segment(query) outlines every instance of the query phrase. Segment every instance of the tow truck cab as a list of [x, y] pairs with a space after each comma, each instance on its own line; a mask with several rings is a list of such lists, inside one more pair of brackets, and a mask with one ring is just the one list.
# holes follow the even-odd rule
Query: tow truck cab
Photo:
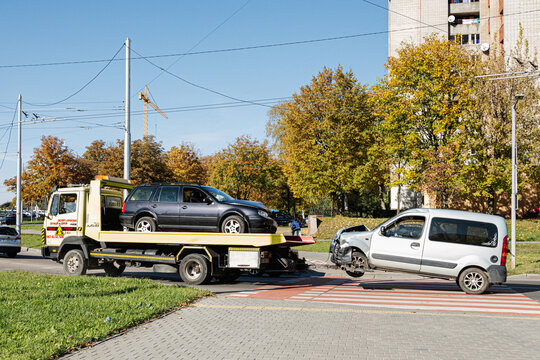
[[154, 271], [167, 272], [178, 272], [183, 281], [190, 284], [199, 284], [210, 281], [212, 277], [223, 280], [234, 280], [241, 272], [257, 269], [269, 272], [291, 272], [307, 268], [304, 260], [298, 259], [298, 252], [290, 247], [314, 243], [312, 237], [286, 237], [280, 234], [236, 234], [168, 232], [138, 232], [122, 231], [119, 218], [123, 202], [123, 191], [130, 191], [134, 186], [132, 181], [104, 176], [99, 176], [88, 185], [71, 186], [52, 190], [49, 197], [49, 203], [42, 231], [42, 256], [63, 263], [64, 271], [70, 275], [82, 275], [89, 269], [104, 269], [109, 276], [119, 276], [127, 266], [154, 267]]

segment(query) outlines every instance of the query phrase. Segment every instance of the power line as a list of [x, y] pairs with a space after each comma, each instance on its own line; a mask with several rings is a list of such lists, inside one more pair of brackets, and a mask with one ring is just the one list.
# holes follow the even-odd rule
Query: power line
[[[226, 23], [246, 6], [251, 2], [251, 0], [247, 0], [245, 3], [236, 10], [229, 16], [213, 29], [188, 50], [187, 53], [189, 53], [215, 32], [222, 26]], [[167, 69], [169, 69], [181, 60], [185, 55], [182, 55], [167, 67]], [[152, 79], [147, 85], [149, 85], [159, 78], [163, 73], [164, 72], [160, 72], [157, 76]]]
[[[448, 33], [448, 30], [442, 30], [433, 25], [428, 24], [417, 19], [404, 14], [390, 9], [378, 4], [372, 2], [367, 0], [362, 0], [362, 1], [371, 5], [396, 14], [420, 23], [429, 27], [431, 27], [437, 30], [438, 31], [443, 31], [447, 33]], [[442, 25], [438, 25], [436, 26], [440, 26]]]
[[[8, 147], [10, 143], [13, 126], [17, 112], [17, 106], [15, 106], [15, 109], [11, 123], [11, 125], [9, 129], [9, 133], [8, 140], [6, 144], [4, 155], [2, 161], [0, 165], [0, 169], [2, 169], [6, 156]], [[6, 129], [6, 131], [2, 137], [3, 138], [7, 132], [8, 129]]]
[[28, 102], [24, 102], [23, 100], [24, 103], [32, 106], [49, 106], [58, 104], [63, 102], [71, 98], [79, 93], [89, 85], [107, 68], [122, 49], [125, 45], [126, 44], [122, 44], [122, 45], [114, 55], [101, 70], [77, 91], [63, 99], [62, 100], [51, 103], [45, 104], [35, 104]]
[[[200, 51], [194, 52], [176, 53], [156, 55], [151, 55], [144, 57], [132, 57], [131, 60], [143, 60], [157, 58], [173, 57], [208, 54], [241, 51], [296, 45], [332, 41], [349, 39], [369, 36], [386, 34], [403, 31], [415, 30], [428, 27], [433, 27], [446, 25], [447, 23], [436, 24], [400, 29], [387, 30], [348, 35], [314, 39], [268, 44], [230, 48]], [[28, 67], [53, 66], [83, 64], [103, 62], [107, 62], [111, 59], [98, 59], [94, 60], [89, 60], [71, 61], [29, 64], [0, 65], [0, 69], [5, 68], [21, 68]], [[487, 16], [479, 19], [486, 19], [519, 15], [540, 11], [540, 9], [531, 10], [507, 14], [503, 14], [491, 16]], [[119, 58], [112, 61], [124, 61], [126, 58]]]
[[156, 64], [144, 57], [139, 53], [132, 48], [131, 50], [152, 65], [164, 72], [190, 85], [224, 97], [233, 100], [248, 103], [255, 105], [267, 107], [272, 108], [270, 106], [263, 104], [237, 98], [223, 93], [209, 88], [207, 87], [196, 84], [177, 75], [160, 66]]

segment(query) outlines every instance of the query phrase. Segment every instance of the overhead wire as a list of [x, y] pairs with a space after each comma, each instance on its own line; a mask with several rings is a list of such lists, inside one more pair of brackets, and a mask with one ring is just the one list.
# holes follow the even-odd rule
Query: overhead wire
[[131, 50], [149, 63], [155, 67], [168, 74], [194, 87], [196, 87], [232, 100], [241, 102], [248, 103], [255, 105], [267, 107], [271, 108], [271, 106], [264, 104], [254, 102], [249, 100], [245, 100], [235, 97], [226, 94], [209, 88], [192, 82], [175, 74], [164, 68], [156, 64], [143, 56], [132, 48]]
[[37, 104], [23, 101], [25, 104], [33, 106], [50, 106], [58, 104], [63, 102], [73, 97], [79, 93], [83, 90], [102, 74], [101, 73], [112, 63], [112, 62], [125, 45], [125, 43], [124, 43], [102, 69], [98, 71], [98, 73], [94, 76], [78, 90], [65, 98], [61, 100], [55, 102], [44, 104]]
[[[441, 24], [426, 25], [400, 29], [387, 30], [348, 35], [304, 40], [276, 43], [220, 49], [198, 51], [194, 52], [175, 53], [156, 55], [151, 55], [144, 57], [132, 57], [131, 60], [137, 60], [159, 58], [198, 55], [249, 50], [278, 47], [313, 43], [340, 40], [369, 36], [386, 34], [403, 31], [415, 30], [428, 27], [438, 26], [442, 26], [448, 23], [439, 23]], [[21, 68], [28, 67], [51, 66], [82, 64], [102, 62], [107, 62], [111, 59], [97, 59], [95, 60], [87, 60], [71, 61], [44, 63], [24, 64], [0, 65], [0, 69], [5, 68]], [[481, 20], [486, 19], [512, 16], [536, 12], [540, 12], [540, 8], [519, 12], [482, 17]], [[126, 58], [116, 58], [112, 61], [122, 61]]]
[[[9, 128], [9, 134], [5, 149], [3, 158], [1, 163], [0, 164], [0, 169], [2, 169], [3, 165], [4, 164], [7, 152], [7, 150], [11, 140], [11, 135], [13, 128], [13, 126], [17, 112], [17, 106], [15, 106], [15, 109], [11, 123], [11, 125]], [[0, 140], [3, 139], [3, 138], [8, 131], [8, 129], [6, 129], [6, 131]]]
[[[226, 23], [251, 2], [251, 0], [247, 0], [245, 3], [236, 10], [229, 16], [218, 25], [214, 28], [201, 39], [186, 52], [189, 53], [193, 50], [205, 40], [218, 30], [221, 27]], [[166, 69], [169, 69], [181, 60], [185, 55], [180, 55], [174, 62], [169, 65]], [[161, 72], [156, 76], [149, 82], [146, 84], [148, 85], [152, 83], [160, 77], [163, 73], [164, 72]]]

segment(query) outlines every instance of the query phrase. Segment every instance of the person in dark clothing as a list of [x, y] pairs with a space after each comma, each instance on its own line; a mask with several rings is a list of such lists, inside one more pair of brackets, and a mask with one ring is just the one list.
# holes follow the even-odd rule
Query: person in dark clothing
[[300, 236], [300, 233], [301, 227], [297, 217], [295, 217], [293, 221], [291, 223], [291, 227], [292, 235], [295, 236]]

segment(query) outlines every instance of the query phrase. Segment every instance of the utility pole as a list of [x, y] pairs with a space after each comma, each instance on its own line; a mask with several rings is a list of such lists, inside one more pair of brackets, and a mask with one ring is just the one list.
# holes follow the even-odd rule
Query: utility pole
[[[130, 163], [131, 145], [130, 122], [130, 40], [128, 37], [126, 40], [125, 73], [125, 126], [124, 149], [124, 179], [130, 179]], [[127, 195], [127, 191], [124, 191], [125, 198]]]
[[16, 203], [16, 228], [19, 234], [21, 233], [22, 214], [21, 197], [21, 186], [22, 164], [21, 146], [22, 132], [22, 97], [19, 93], [18, 102], [18, 147], [17, 164], [17, 168]]
[[519, 100], [523, 99], [525, 95], [519, 94], [515, 96], [515, 101], [512, 106], [512, 151], [511, 155], [512, 159], [512, 181], [511, 204], [511, 268], [515, 270], [516, 264], [516, 211], [518, 199], [517, 188], [517, 157], [516, 134], [516, 106]]

